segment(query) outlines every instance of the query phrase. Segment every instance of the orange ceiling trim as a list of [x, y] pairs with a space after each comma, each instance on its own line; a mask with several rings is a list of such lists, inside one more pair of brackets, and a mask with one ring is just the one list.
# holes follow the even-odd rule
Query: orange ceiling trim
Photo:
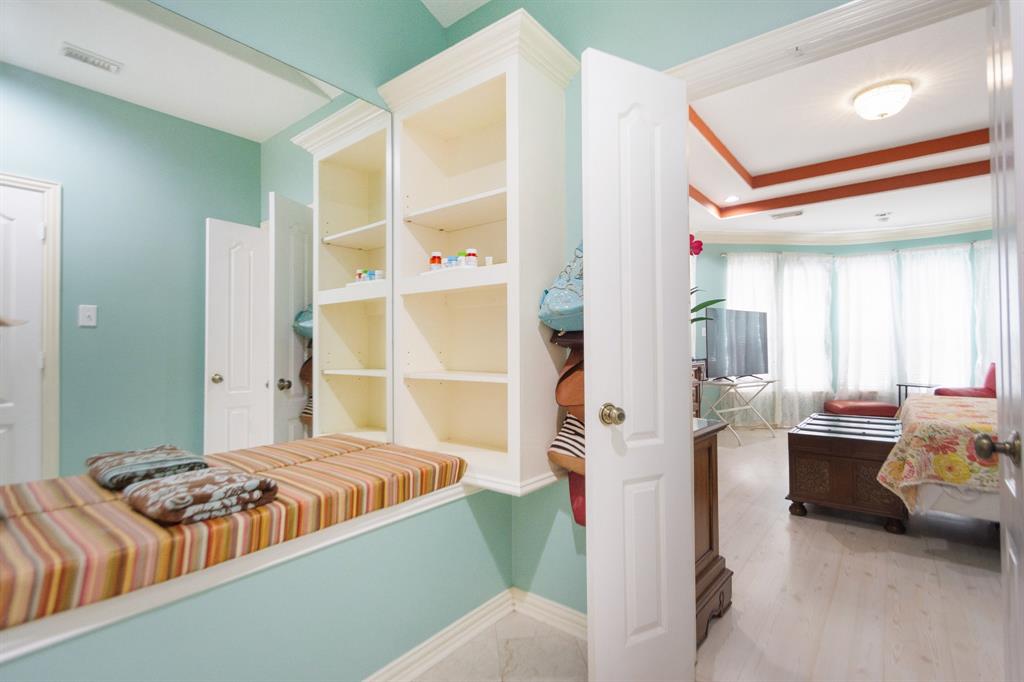
[[989, 130], [984, 128], [976, 130], [865, 153], [839, 158], [832, 160], [754, 176], [752, 188], [758, 188], [783, 183], [796, 181], [873, 166], [987, 144], [989, 140]]
[[731, 168], [753, 189], [843, 172], [987, 144], [989, 140], [989, 130], [985, 128], [859, 154], [757, 175], [752, 175], [692, 107], [689, 107], [689, 121]]
[[689, 107], [689, 121], [717, 152], [740, 176], [745, 181], [748, 186], [753, 187], [754, 178], [703, 120], [692, 107]]
[[689, 185], [689, 196], [706, 209], [716, 218], [721, 218], [721, 208], [716, 204], [693, 185]]
[[990, 162], [986, 160], [884, 178], [784, 196], [776, 197], [718, 209], [718, 216], [722, 219], [828, 201], [889, 191], [984, 175], [990, 173]]

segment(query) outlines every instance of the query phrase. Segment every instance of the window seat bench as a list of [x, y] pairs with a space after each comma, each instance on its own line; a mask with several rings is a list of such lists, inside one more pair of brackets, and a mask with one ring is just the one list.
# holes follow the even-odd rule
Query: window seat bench
[[207, 456], [210, 465], [266, 475], [278, 481], [278, 496], [271, 504], [199, 523], [164, 527], [133, 511], [116, 493], [101, 487], [86, 475], [0, 486], [0, 629], [99, 601], [200, 570], [459, 483], [466, 470], [466, 462], [455, 456], [407, 448], [343, 435], [331, 435]]

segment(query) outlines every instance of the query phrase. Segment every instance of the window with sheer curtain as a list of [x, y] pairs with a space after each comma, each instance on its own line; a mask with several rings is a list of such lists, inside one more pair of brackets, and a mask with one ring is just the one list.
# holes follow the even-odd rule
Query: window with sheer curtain
[[[896, 382], [950, 385], [979, 385], [989, 364], [998, 354], [995, 259], [992, 241], [836, 257], [818, 254], [784, 253], [727, 253], [726, 294], [728, 308], [768, 313], [769, 375], [779, 381], [754, 403], [769, 421], [790, 426], [822, 407], [824, 401], [833, 396], [845, 399], [869, 399], [896, 402]], [[739, 425], [754, 425], [757, 420], [736, 412]], [[833, 358], [837, 369], [833, 378]]]

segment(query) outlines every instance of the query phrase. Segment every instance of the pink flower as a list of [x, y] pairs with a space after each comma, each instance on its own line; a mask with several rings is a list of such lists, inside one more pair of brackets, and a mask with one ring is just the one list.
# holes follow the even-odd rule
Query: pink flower
[[700, 240], [696, 240], [694, 235], [692, 233], [689, 235], [690, 241], [690, 255], [695, 256], [699, 255], [703, 249], [703, 242]]

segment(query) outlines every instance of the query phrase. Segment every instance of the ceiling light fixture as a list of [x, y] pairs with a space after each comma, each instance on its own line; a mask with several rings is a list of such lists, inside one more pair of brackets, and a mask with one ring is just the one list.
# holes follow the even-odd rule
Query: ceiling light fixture
[[890, 117], [900, 112], [909, 101], [913, 93], [913, 85], [910, 80], [900, 79], [875, 84], [859, 92], [853, 99], [853, 105], [856, 112], [860, 117], [866, 120], [878, 120]]
[[784, 219], [794, 217], [798, 217], [803, 215], [803, 210], [795, 210], [791, 211], [773, 214], [770, 215], [773, 220], [777, 220]]
[[123, 64], [115, 60], [108, 58], [86, 49], [64, 42], [61, 51], [64, 56], [84, 63], [97, 68], [116, 74], [122, 69]]
[[724, 203], [730, 204], [735, 203], [739, 201], [739, 197], [736, 195], [729, 195], [724, 199]]

